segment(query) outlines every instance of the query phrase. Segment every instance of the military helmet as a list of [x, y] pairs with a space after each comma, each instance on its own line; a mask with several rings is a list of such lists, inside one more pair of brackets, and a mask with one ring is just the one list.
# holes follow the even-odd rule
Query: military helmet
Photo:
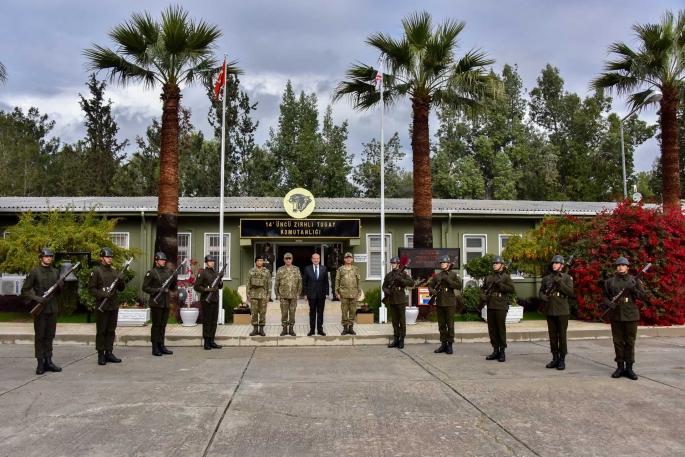
[[564, 258], [560, 255], [556, 255], [552, 258], [551, 263], [559, 263], [563, 264], [564, 262]]
[[629, 266], [630, 264], [630, 263], [627, 258], [624, 257], [620, 257], [616, 260], [615, 265], [625, 265]]
[[111, 249], [107, 247], [103, 247], [100, 252], [99, 256], [102, 257], [113, 257], [113, 253]]
[[155, 261], [160, 260], [167, 260], [167, 259], [166, 255], [162, 252], [157, 252], [156, 254], [155, 252], [154, 259]]
[[53, 257], [54, 255], [53, 251], [49, 248], [42, 248], [39, 253], [39, 257], [41, 258], [44, 257]]
[[206, 255], [204, 258], [204, 262], [207, 263], [207, 262], [211, 262], [215, 261], [215, 260], [214, 256], [210, 255]]
[[495, 264], [495, 263], [499, 263], [504, 264], [504, 260], [502, 256], [500, 255], [496, 255], [498, 256], [494, 256], [492, 263]]
[[400, 262], [400, 261], [399, 257], [395, 256], [390, 259], [390, 263], [393, 264], [391, 263], [399, 264]]
[[439, 260], [440, 263], [451, 263], [451, 260], [449, 256], [448, 255], [444, 255], [440, 257]]

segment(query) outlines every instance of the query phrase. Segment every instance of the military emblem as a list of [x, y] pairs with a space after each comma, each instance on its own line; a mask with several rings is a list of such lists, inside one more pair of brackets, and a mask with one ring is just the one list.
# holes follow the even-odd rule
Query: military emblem
[[311, 214], [315, 206], [315, 200], [313, 195], [307, 190], [303, 188], [297, 188], [290, 191], [284, 198], [284, 207], [286, 211], [291, 217], [299, 219], [305, 218]]

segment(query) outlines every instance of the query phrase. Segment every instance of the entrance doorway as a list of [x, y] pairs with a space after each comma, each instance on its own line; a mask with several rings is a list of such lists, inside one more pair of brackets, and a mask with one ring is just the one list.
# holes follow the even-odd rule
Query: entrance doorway
[[283, 257], [285, 253], [291, 253], [293, 256], [293, 265], [298, 267], [303, 274], [304, 268], [312, 263], [311, 258], [314, 253], [318, 253], [321, 257], [322, 253], [322, 244], [313, 244], [305, 245], [301, 243], [279, 243], [276, 247], [276, 268], [284, 265]]

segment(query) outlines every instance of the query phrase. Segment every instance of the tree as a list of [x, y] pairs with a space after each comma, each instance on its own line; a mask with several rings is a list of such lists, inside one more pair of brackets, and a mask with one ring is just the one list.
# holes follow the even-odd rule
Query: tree
[[136, 136], [137, 151], [133, 153], [128, 163], [119, 168], [113, 179], [113, 194], [121, 196], [147, 196], [154, 195], [159, 186], [159, 161], [161, 142], [161, 124], [153, 117], [151, 125], [146, 128], [146, 137]]
[[685, 86], [685, 11], [681, 10], [676, 17], [670, 10], [664, 14], [660, 23], [656, 24], [632, 25], [639, 46], [635, 51], [623, 42], [615, 42], [608, 47], [608, 51], [615, 56], [615, 60], [611, 60], [605, 63], [604, 72], [592, 81], [592, 85], [596, 88], [615, 89], [619, 95], [628, 95], [629, 105], [633, 108], [641, 106], [652, 93], [652, 88], [658, 88], [663, 95], [660, 101], [661, 153], [663, 184], [663, 203], [665, 208], [680, 211], [681, 205], [680, 166], [677, 112]]
[[[111, 81], [123, 86], [134, 82], [143, 83], [148, 89], [161, 85], [162, 89], [161, 98], [163, 105], [161, 129], [160, 168], [159, 177], [157, 233], [155, 249], [165, 253], [172, 268], [176, 265], [177, 253], [179, 182], [178, 157], [179, 137], [179, 106], [181, 95], [181, 86], [194, 84], [202, 80], [206, 85], [217, 72], [219, 65], [213, 54], [216, 40], [222, 35], [218, 28], [202, 20], [198, 22], [188, 18], [188, 13], [180, 6], [170, 6], [162, 12], [160, 21], [154, 20], [149, 13], [135, 13], [122, 25], [117, 25], [109, 32], [109, 36], [116, 45], [116, 50], [96, 45], [82, 52], [88, 61], [87, 68], [95, 71], [106, 70]], [[235, 61], [227, 64], [227, 73], [236, 74], [240, 72], [235, 66]]]
[[[412, 105], [412, 144], [414, 191], [413, 200], [414, 222], [414, 247], [433, 247], [432, 224], [432, 191], [430, 161], [429, 116], [432, 107], [451, 106], [456, 108], [473, 110], [479, 107], [482, 101], [499, 93], [499, 85], [485, 70], [485, 66], [495, 63], [479, 50], [471, 50], [457, 61], [455, 54], [459, 47], [459, 36], [465, 26], [465, 22], [448, 19], [436, 26], [429, 12], [416, 12], [402, 19], [404, 34], [399, 40], [383, 33], [378, 33], [368, 36], [365, 42], [380, 52], [387, 73], [383, 73], [384, 101], [389, 106], [406, 97], [410, 98]], [[372, 66], [353, 64], [347, 71], [347, 80], [340, 82], [335, 88], [333, 97], [336, 101], [347, 96], [356, 110], [366, 110], [378, 105], [381, 94], [375, 91], [373, 82], [377, 72]], [[417, 275], [424, 275], [428, 272], [420, 271]]]
[[[396, 131], [384, 147], [384, 164], [385, 178], [384, 185], [386, 198], [400, 198], [411, 195], [406, 192], [407, 181], [406, 176], [411, 174], [402, 169], [400, 162], [406, 155], [402, 150], [399, 136]], [[362, 196], [366, 198], [380, 198], [380, 143], [375, 138], [369, 143], [363, 144], [362, 161], [355, 169], [353, 180], [360, 188]]]

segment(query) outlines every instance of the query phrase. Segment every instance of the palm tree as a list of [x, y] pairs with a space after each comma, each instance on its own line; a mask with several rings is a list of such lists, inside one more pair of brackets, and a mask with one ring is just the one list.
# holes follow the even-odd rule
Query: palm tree
[[641, 106], [656, 87], [664, 94], [660, 100], [661, 160], [663, 175], [663, 203], [665, 208], [680, 209], [680, 186], [677, 111], [679, 103], [685, 99], [685, 11], [679, 11], [677, 18], [670, 12], [665, 12], [660, 24], [633, 25], [638, 47], [635, 51], [623, 42], [612, 43], [608, 48], [608, 52], [615, 55], [615, 60], [607, 61], [604, 66], [605, 72], [591, 82], [594, 88], [615, 89], [619, 95], [629, 95], [628, 99], [632, 109]]
[[7, 78], [7, 72], [5, 66], [0, 61], [0, 83], [4, 84], [6, 82]]
[[[411, 99], [413, 118], [412, 122], [413, 185], [414, 247], [432, 247], [432, 190], [430, 166], [429, 116], [432, 106], [449, 105], [461, 110], [477, 111], [483, 99], [496, 96], [500, 91], [500, 84], [486, 71], [485, 66], [495, 63], [484, 53], [474, 48], [457, 61], [455, 54], [459, 47], [459, 35], [465, 26], [465, 22], [447, 19], [443, 23], [435, 25], [429, 12], [416, 12], [402, 19], [404, 34], [399, 40], [381, 32], [367, 37], [366, 43], [380, 52], [387, 72], [383, 74], [384, 102], [389, 106], [407, 96]], [[366, 110], [375, 106], [380, 102], [380, 94], [375, 91], [373, 81], [377, 72], [372, 66], [353, 64], [346, 73], [347, 80], [339, 83], [334, 90], [333, 97], [335, 101], [347, 96], [355, 109]]]
[[[219, 62], [212, 56], [216, 40], [222, 35], [217, 27], [202, 21], [197, 22], [188, 18], [188, 13], [178, 6], [171, 6], [162, 12], [160, 21], [154, 20], [147, 11], [142, 14], [134, 13], [129, 21], [115, 27], [109, 32], [109, 36], [116, 46], [115, 50], [97, 45], [82, 52], [88, 60], [86, 67], [89, 71], [107, 70], [110, 81], [124, 87], [131, 83], [142, 83], [147, 89], [161, 86], [163, 107], [161, 131], [160, 171], [158, 194], [157, 239], [155, 249], [166, 254], [170, 265], [175, 265], [177, 257], [177, 226], [179, 191], [178, 153], [179, 139], [179, 104], [181, 96], [181, 86], [210, 81], [218, 70]], [[241, 71], [235, 67], [236, 62], [231, 62], [227, 67], [227, 73], [237, 74]]]

